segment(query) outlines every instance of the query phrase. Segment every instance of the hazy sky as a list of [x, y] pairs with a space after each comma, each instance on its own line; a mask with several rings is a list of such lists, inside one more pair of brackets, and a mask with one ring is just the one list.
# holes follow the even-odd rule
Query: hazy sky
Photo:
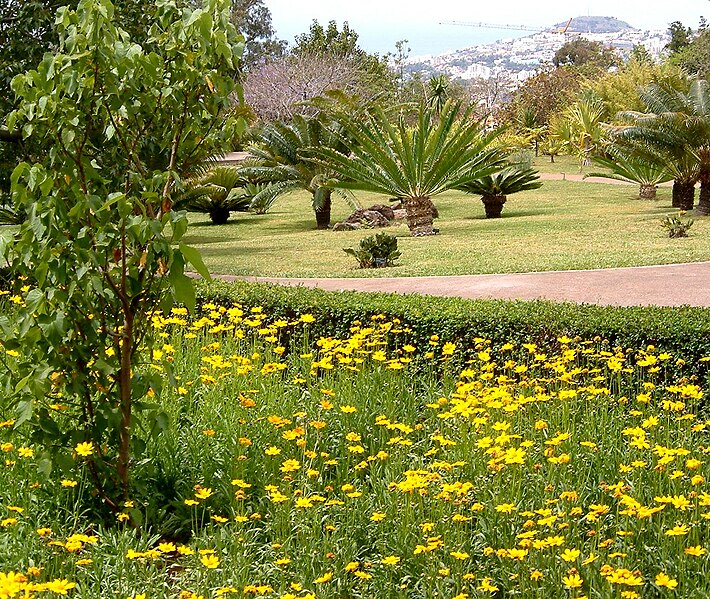
[[700, 16], [705, 15], [710, 18], [710, 3], [706, 0], [680, 0], [673, 2], [654, 0], [599, 0], [595, 2], [574, 0], [538, 2], [527, 0], [470, 1], [454, 0], [350, 0], [346, 2], [335, 0], [264, 0], [272, 13], [273, 23], [279, 37], [292, 43], [295, 35], [307, 31], [313, 18], [324, 24], [333, 19], [341, 23], [346, 20], [360, 36], [360, 45], [368, 51], [382, 53], [395, 50], [395, 41], [408, 38], [412, 56], [458, 49], [472, 45], [527, 34], [523, 32], [443, 25], [438, 22], [451, 20], [546, 27], [574, 16], [590, 15], [601, 16], [613, 16], [641, 29], [665, 29], [670, 22], [679, 20], [692, 27], [696, 27]]

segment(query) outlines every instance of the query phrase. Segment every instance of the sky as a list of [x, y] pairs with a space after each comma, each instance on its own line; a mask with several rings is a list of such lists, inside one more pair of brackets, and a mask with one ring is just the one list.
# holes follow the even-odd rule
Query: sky
[[501, 39], [529, 35], [525, 32], [439, 24], [444, 21], [479, 22], [508, 25], [521, 25], [544, 28], [577, 16], [613, 16], [639, 29], [666, 29], [669, 22], [680, 21], [695, 29], [701, 15], [710, 16], [710, 2], [706, 0], [678, 0], [674, 2], [655, 0], [599, 0], [595, 2], [574, 0], [538, 2], [527, 0], [468, 1], [458, 0], [357, 0], [263, 0], [272, 13], [273, 24], [279, 38], [292, 42], [295, 36], [308, 30], [314, 18], [324, 25], [334, 18], [340, 26], [344, 20], [358, 33], [361, 47], [368, 51], [382, 54], [395, 51], [395, 42], [407, 39], [412, 56], [443, 53], [481, 43], [488, 43]]

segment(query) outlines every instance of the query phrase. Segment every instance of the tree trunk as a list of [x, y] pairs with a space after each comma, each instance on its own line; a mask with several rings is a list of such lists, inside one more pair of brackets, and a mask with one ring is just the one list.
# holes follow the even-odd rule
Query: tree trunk
[[710, 178], [706, 178], [701, 181], [699, 201], [696, 208], [696, 214], [704, 216], [710, 215]]
[[641, 184], [639, 191], [639, 199], [646, 200], [655, 200], [657, 195], [657, 189], [655, 185], [647, 184]]
[[691, 182], [675, 180], [673, 184], [672, 197], [673, 197], [672, 206], [681, 210], [686, 211], [692, 210], [694, 206], [695, 194], [695, 186], [694, 182]]
[[489, 195], [481, 197], [485, 210], [486, 218], [500, 218], [503, 207], [507, 200], [506, 195]]
[[315, 207], [315, 213], [317, 228], [321, 230], [329, 228], [331, 219], [332, 194], [332, 190], [328, 189], [321, 189], [316, 192], [322, 194], [320, 200]]
[[230, 211], [220, 207], [211, 210], [209, 214], [211, 220], [213, 224], [218, 225], [226, 224], [228, 220], [230, 215]]
[[411, 235], [416, 237], [421, 236], [435, 235], [438, 231], [433, 226], [433, 222], [435, 207], [428, 197], [420, 198], [407, 198], [403, 200], [405, 211], [406, 209], [407, 222]]

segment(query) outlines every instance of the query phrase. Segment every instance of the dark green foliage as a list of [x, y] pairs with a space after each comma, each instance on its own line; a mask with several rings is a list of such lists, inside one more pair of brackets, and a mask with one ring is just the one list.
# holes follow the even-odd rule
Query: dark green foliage
[[670, 238], [681, 238], [688, 237], [688, 232], [694, 223], [693, 219], [682, 220], [683, 212], [682, 212], [677, 215], [668, 215], [662, 219], [661, 226], [666, 229]]
[[356, 258], [359, 264], [360, 268], [376, 268], [394, 266], [394, 262], [402, 255], [398, 248], [397, 238], [384, 232], [381, 232], [376, 234], [362, 239], [357, 248], [343, 248], [346, 253]]
[[672, 55], [682, 51], [690, 45], [693, 33], [691, 28], [687, 27], [680, 21], [675, 21], [669, 24], [668, 31], [671, 39], [665, 47], [666, 50]]
[[174, 206], [175, 210], [185, 210], [189, 212], [205, 213], [209, 214], [213, 224], [225, 224], [229, 218], [231, 212], [248, 212], [252, 198], [248, 196], [245, 188], [248, 182], [240, 176], [238, 168], [229, 166], [219, 166], [212, 169], [200, 176], [194, 178], [188, 182], [187, 187], [180, 199], [175, 202]]
[[710, 310], [686, 307], [680, 308], [646, 307], [619, 308], [540, 301], [466, 300], [454, 298], [437, 298], [414, 295], [372, 294], [349, 292], [328, 292], [300, 287], [285, 287], [260, 284], [214, 282], [198, 286], [201, 299], [227, 304], [238, 302], [248, 307], [261, 306], [271, 314], [291, 320], [309, 312], [317, 318], [308, 331], [311, 337], [349, 335], [349, 328], [354, 320], [368, 321], [374, 315], [382, 314], [389, 318], [398, 318], [407, 332], [405, 341], [419, 347], [426, 347], [432, 335], [438, 335], [442, 341], [452, 341], [461, 345], [468, 357], [474, 356], [477, 337], [488, 338], [495, 342], [538, 343], [542, 351], [557, 345], [556, 338], [565, 335], [598, 342], [610, 347], [643, 348], [649, 344], [686, 361], [689, 373], [706, 376], [708, 372], [708, 362], [698, 362], [701, 357], [710, 356]]
[[484, 196], [505, 196], [524, 191], [541, 188], [542, 183], [539, 179], [539, 174], [535, 169], [527, 166], [512, 165], [496, 173], [490, 174], [460, 186], [459, 189], [468, 193]]
[[287, 43], [276, 38], [269, 9], [262, 0], [232, 0], [231, 15], [232, 21], [238, 30], [245, 38], [245, 49], [242, 61], [241, 68], [248, 70], [269, 60], [283, 55]]

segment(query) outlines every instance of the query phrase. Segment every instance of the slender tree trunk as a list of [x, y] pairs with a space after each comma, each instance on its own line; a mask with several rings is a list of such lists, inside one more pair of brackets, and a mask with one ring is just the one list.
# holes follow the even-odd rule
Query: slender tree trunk
[[691, 182], [675, 180], [673, 184], [673, 199], [672, 206], [681, 210], [686, 211], [692, 210], [694, 206], [695, 196], [695, 186], [694, 182]]
[[129, 498], [129, 470], [132, 417], [132, 359], [134, 328], [134, 316], [132, 312], [126, 311], [124, 321], [120, 358], [119, 382], [120, 406], [119, 449], [117, 470], [123, 498]]
[[504, 195], [490, 195], [481, 197], [485, 210], [486, 218], [500, 218], [504, 204], [505, 204], [508, 198]]
[[322, 203], [315, 208], [315, 214], [317, 226], [318, 229], [329, 229], [331, 219], [332, 195], [332, 190], [328, 189], [322, 191]]
[[705, 177], [701, 182], [699, 200], [696, 209], [696, 214], [704, 216], [710, 215], [710, 177]]
[[405, 211], [406, 209], [407, 222], [411, 235], [415, 237], [433, 235], [437, 233], [433, 226], [433, 222], [435, 207], [428, 197], [420, 198], [407, 198], [403, 200]]
[[226, 209], [219, 207], [211, 210], [209, 214], [211, 220], [213, 224], [218, 225], [226, 224], [230, 216], [230, 211]]
[[657, 189], [655, 185], [645, 184], [641, 184], [639, 191], [639, 198], [643, 200], [655, 200], [657, 195]]

